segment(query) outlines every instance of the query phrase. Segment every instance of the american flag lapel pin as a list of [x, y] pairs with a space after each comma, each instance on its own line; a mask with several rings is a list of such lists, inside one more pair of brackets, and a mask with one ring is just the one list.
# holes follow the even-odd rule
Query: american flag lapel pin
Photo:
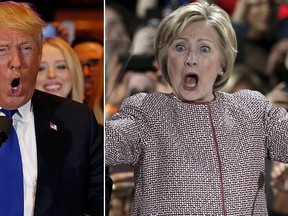
[[57, 125], [51, 122], [50, 123], [50, 129], [53, 130], [57, 131]]

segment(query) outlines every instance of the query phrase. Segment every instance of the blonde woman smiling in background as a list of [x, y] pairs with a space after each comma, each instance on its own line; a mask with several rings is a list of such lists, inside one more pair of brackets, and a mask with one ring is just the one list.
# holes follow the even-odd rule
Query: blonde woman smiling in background
[[45, 38], [43, 42], [43, 47], [41, 63], [37, 77], [36, 88], [42, 91], [64, 97], [67, 97], [79, 102], [83, 103], [84, 93], [84, 83], [81, 66], [80, 62], [76, 54], [69, 44], [61, 38], [57, 37]]

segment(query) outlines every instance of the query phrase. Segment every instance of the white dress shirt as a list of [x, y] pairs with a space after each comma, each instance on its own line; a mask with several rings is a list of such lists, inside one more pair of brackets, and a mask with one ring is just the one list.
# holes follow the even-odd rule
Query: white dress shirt
[[36, 192], [37, 174], [37, 156], [36, 145], [35, 128], [33, 111], [32, 107], [31, 100], [27, 103], [19, 108], [17, 113], [13, 115], [13, 125], [16, 131], [18, 136], [22, 160], [24, 192], [24, 216], [30, 216], [34, 215], [35, 199]]

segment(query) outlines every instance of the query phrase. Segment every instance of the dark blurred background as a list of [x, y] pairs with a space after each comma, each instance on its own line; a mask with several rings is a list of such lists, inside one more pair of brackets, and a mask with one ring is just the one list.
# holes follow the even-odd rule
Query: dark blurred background
[[103, 41], [104, 39], [104, 23], [103, 25], [104, 15], [103, 9], [104, 7], [103, 0], [25, 0], [14, 0], [17, 2], [27, 2], [34, 5], [36, 10], [42, 17], [46, 22], [57, 21], [61, 22], [64, 21], [69, 21], [74, 23], [75, 31], [75, 36], [88, 35], [93, 36], [98, 38]]

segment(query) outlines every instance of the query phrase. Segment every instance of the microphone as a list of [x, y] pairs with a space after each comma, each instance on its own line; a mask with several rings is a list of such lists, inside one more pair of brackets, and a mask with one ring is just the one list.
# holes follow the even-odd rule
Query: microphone
[[7, 140], [10, 130], [12, 126], [12, 120], [5, 116], [0, 116], [0, 147], [1, 147], [3, 143]]

